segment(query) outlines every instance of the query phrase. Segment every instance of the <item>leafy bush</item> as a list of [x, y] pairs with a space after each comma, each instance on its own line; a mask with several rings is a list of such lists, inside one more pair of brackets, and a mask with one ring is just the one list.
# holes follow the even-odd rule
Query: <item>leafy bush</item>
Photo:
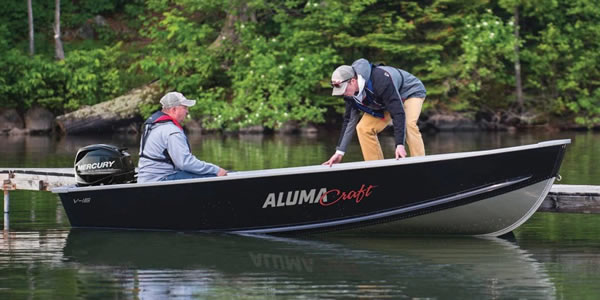
[[63, 62], [59, 62], [68, 73], [69, 75], [65, 83], [66, 87], [65, 101], [65, 109], [70, 110], [76, 109], [83, 105], [92, 105], [106, 100], [119, 94], [123, 88], [120, 84], [120, 70], [114, 66], [120, 54], [118, 44], [117, 46], [85, 51], [76, 51], [70, 52]]
[[0, 61], [0, 106], [7, 107], [14, 107], [24, 110], [35, 104], [48, 108], [57, 113], [76, 109], [83, 105], [92, 105], [106, 100], [123, 92], [124, 88], [121, 83], [122, 71], [116, 68], [116, 62], [121, 54], [118, 46], [85, 51], [86, 50], [71, 51], [64, 61], [55, 61], [40, 55], [30, 57], [17, 50], [11, 50], [4, 53], [4, 59]]
[[494, 14], [488, 9], [485, 13], [465, 18], [465, 24], [462, 30], [461, 45], [463, 52], [459, 59], [462, 66], [460, 74], [462, 91], [461, 98], [469, 103], [461, 107], [455, 107], [459, 109], [479, 110], [483, 107], [506, 109], [510, 103], [514, 82], [514, 74], [509, 73], [513, 65], [515, 58], [514, 48], [517, 42], [514, 35], [514, 25], [513, 21], [506, 22]]

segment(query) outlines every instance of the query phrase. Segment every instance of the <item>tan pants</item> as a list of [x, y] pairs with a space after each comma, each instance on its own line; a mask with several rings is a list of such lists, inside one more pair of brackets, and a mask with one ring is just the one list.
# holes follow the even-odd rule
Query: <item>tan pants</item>
[[[356, 128], [358, 137], [363, 155], [365, 161], [370, 160], [379, 160], [384, 158], [383, 153], [377, 135], [386, 128], [391, 121], [390, 113], [386, 111], [383, 119], [378, 118], [366, 113], [362, 117]], [[425, 155], [424, 145], [421, 134], [417, 125], [418, 120], [424, 100], [423, 98], [408, 98], [404, 103], [406, 122], [406, 140], [409, 150], [411, 156], [421, 156]]]

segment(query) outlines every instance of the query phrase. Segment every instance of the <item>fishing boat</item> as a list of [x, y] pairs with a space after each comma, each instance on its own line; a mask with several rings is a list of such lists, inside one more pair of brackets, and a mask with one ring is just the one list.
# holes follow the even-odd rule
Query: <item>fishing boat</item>
[[[562, 160], [570, 140], [553, 140], [534, 144], [488, 150], [362, 162], [339, 163], [330, 167], [324, 165], [232, 172], [228, 176], [147, 183], [120, 183], [105, 180], [98, 185], [75, 185], [58, 187], [51, 191], [59, 195], [72, 227], [272, 234], [334, 232], [368, 234], [451, 234], [485, 236], [499, 236], [510, 232], [525, 222], [540, 206], [558, 175]], [[109, 156], [95, 155], [93, 163], [79, 164], [78, 170], [106, 173], [121, 164]]]

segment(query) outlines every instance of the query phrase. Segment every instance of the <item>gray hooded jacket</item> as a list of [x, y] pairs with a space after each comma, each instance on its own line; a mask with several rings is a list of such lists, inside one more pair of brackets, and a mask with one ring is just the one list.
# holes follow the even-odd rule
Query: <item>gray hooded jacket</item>
[[145, 155], [151, 157], [159, 159], [164, 159], [164, 151], [166, 148], [173, 163], [174, 164], [150, 159], [141, 156], [138, 163], [138, 183], [142, 183], [159, 181], [172, 174], [176, 173], [180, 170], [198, 174], [212, 174], [216, 175], [219, 171], [219, 167], [213, 164], [199, 160], [191, 153], [184, 131], [171, 122], [155, 124], [148, 136], [147, 141], [145, 146], [142, 145], [143, 139], [140, 143], [140, 153], [143, 149]]

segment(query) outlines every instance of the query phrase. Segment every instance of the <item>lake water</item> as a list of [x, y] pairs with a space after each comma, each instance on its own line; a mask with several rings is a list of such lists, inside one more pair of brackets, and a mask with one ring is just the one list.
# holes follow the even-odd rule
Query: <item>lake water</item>
[[[0, 240], [0, 299], [162, 299], [166, 298], [235, 299], [331, 299], [343, 298], [442, 299], [599, 299], [600, 290], [600, 215], [537, 213], [508, 239], [485, 239], [462, 237], [322, 236], [266, 237], [170, 232], [121, 231], [71, 229], [57, 196], [48, 192], [11, 191], [11, 214], [2, 218], [4, 226]], [[333, 153], [337, 137], [336, 133], [311, 136], [248, 135], [244, 136], [190, 136], [193, 152], [201, 158], [232, 170], [247, 170], [321, 164]], [[487, 133], [443, 133], [424, 136], [428, 154], [478, 150], [534, 143], [551, 139], [572, 138], [561, 169], [562, 184], [583, 184], [600, 185], [600, 133]], [[130, 136], [58, 137], [0, 137], [0, 167], [71, 167], [77, 149], [88, 144], [105, 143], [128, 147], [137, 162], [138, 139]], [[393, 155], [393, 137], [387, 134], [380, 138], [387, 158]], [[348, 150], [345, 162], [361, 160], [360, 150], [356, 141]]]

